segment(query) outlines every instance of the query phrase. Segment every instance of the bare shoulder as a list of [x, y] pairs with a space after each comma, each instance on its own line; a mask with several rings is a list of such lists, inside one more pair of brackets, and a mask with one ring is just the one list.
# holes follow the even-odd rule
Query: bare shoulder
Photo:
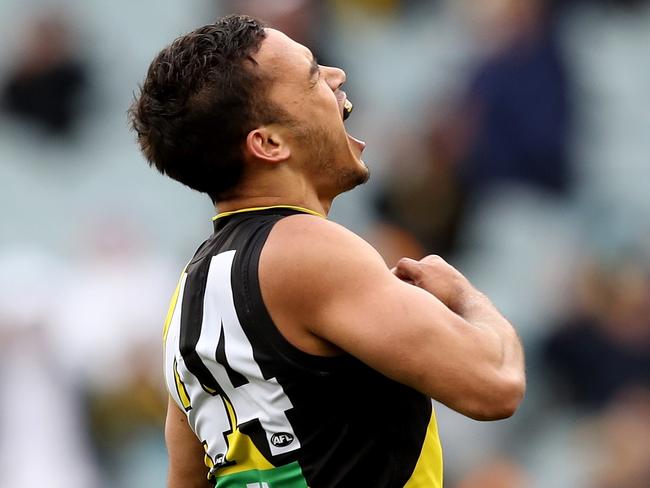
[[315, 239], [318, 241], [322, 241], [324, 237], [329, 239], [354, 241], [369, 246], [363, 239], [351, 231], [339, 224], [330, 220], [312, 215], [302, 214], [297, 214], [285, 218], [278, 221], [274, 227], [271, 237], [278, 239], [289, 238], [292, 240], [308, 240]]
[[273, 274], [273, 280], [288, 286], [295, 280], [299, 286], [305, 287], [305, 280], [315, 279], [309, 282], [312, 294], [317, 288], [328, 285], [330, 280], [340, 280], [363, 269], [366, 274], [376, 272], [384, 274], [388, 277], [392, 276], [380, 255], [371, 245], [353, 232], [334, 222], [309, 215], [293, 215], [279, 221], [272, 230], [262, 252], [260, 268], [264, 274]]
[[265, 266], [281, 265], [285, 270], [295, 269], [302, 278], [311, 271], [317, 271], [323, 266], [333, 265], [337, 263], [341, 264], [349, 260], [357, 262], [365, 266], [369, 264], [387, 269], [382, 259], [375, 249], [362, 238], [339, 224], [325, 219], [309, 215], [294, 215], [283, 219], [276, 223], [265, 245], [262, 255]]
[[367, 288], [369, 282], [377, 283], [383, 280], [397, 281], [374, 248], [357, 235], [340, 225], [322, 218], [306, 215], [295, 215], [283, 219], [276, 223], [262, 251], [259, 267], [260, 286], [263, 298], [271, 317], [282, 334], [295, 346], [310, 354], [331, 355], [340, 352], [340, 347], [324, 337], [320, 325], [328, 321], [322, 315], [329, 309], [328, 305], [339, 301], [341, 295], [349, 296], [357, 290]]

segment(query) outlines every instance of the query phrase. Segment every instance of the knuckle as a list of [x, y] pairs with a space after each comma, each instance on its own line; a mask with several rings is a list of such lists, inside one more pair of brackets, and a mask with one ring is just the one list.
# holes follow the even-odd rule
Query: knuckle
[[422, 273], [419, 265], [420, 263], [411, 259], [407, 258], [403, 258], [398, 261], [396, 267], [398, 270], [408, 272], [409, 275], [416, 275]]
[[405, 267], [408, 260], [408, 259], [404, 257], [400, 259], [399, 260], [396, 265], [396, 267]]
[[422, 263], [426, 264], [435, 265], [439, 265], [446, 262], [444, 260], [441, 256], [437, 255], [428, 255], [421, 260]]

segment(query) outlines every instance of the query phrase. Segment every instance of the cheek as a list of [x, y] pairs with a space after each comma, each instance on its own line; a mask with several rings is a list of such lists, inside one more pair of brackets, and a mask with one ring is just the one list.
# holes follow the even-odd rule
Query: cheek
[[287, 107], [291, 115], [299, 124], [305, 128], [309, 128], [316, 132], [322, 132], [333, 135], [345, 130], [340, 112], [339, 104], [335, 94], [324, 82], [319, 82], [317, 86], [297, 94], [295, 92], [289, 100], [288, 93], [285, 99], [285, 107]]
[[334, 118], [340, 118], [338, 101], [335, 94], [325, 81], [321, 80], [311, 91], [311, 96], [313, 107], [322, 115], [320, 116], [327, 119]]
[[339, 102], [337, 98], [335, 93], [331, 91], [328, 86], [326, 94], [326, 99], [328, 107], [329, 113], [342, 123], [342, 119], [340, 111]]
[[290, 118], [300, 123], [307, 119], [310, 107], [312, 104], [310, 93], [304, 90], [304, 88], [291, 83], [287, 83], [278, 87], [272, 94], [271, 101], [288, 114]]

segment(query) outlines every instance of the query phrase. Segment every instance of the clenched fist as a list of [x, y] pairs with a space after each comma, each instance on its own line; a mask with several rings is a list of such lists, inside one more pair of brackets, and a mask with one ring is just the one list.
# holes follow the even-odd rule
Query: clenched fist
[[435, 296], [454, 312], [461, 314], [467, 302], [481, 295], [462, 274], [438, 255], [429, 255], [418, 261], [408, 258], [402, 258], [392, 270], [395, 275], [402, 280], [424, 289]]

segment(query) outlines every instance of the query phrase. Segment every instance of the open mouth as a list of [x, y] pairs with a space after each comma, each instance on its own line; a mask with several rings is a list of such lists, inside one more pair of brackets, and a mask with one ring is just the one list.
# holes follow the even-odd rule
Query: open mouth
[[343, 120], [345, 121], [350, 116], [352, 112], [354, 107], [352, 103], [346, 98], [343, 105]]
[[[342, 91], [337, 94], [338, 100], [342, 100], [341, 109], [341, 113], [343, 121], [347, 120], [351, 114], [354, 108], [353, 104], [347, 99], [346, 93]], [[366, 143], [352, 136], [346, 131], [346, 133], [350, 141], [362, 152], [366, 145]]]
[[343, 122], [347, 120], [352, 112], [353, 108], [353, 104], [348, 100], [345, 91], [341, 90], [336, 90], [336, 97], [339, 103], [339, 106]]

